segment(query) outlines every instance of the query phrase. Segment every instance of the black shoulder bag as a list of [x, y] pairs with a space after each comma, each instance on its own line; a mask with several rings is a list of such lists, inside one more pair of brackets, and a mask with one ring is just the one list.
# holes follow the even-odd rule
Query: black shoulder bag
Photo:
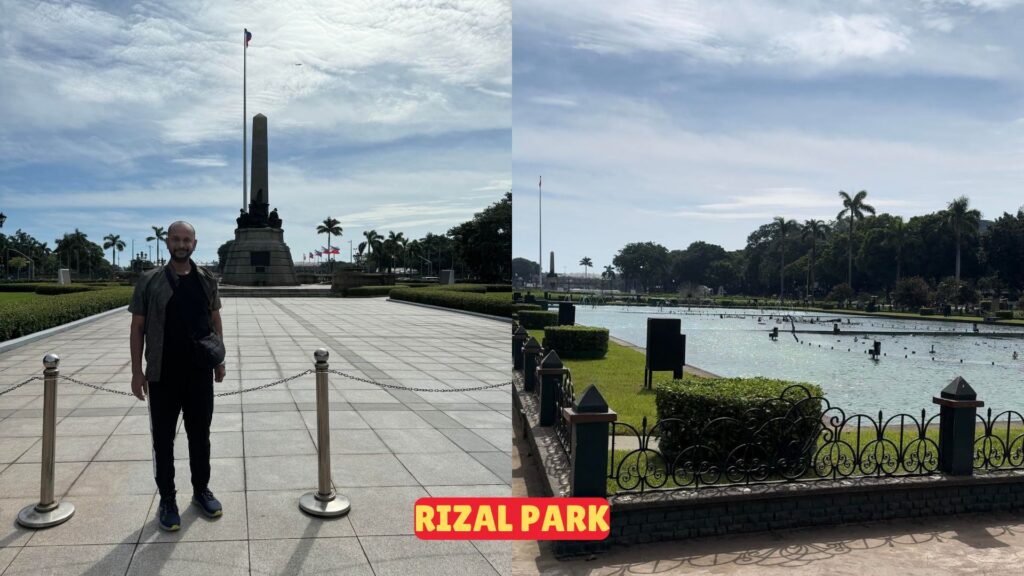
[[[225, 347], [220, 336], [212, 329], [205, 335], [200, 335], [198, 329], [192, 325], [192, 319], [190, 314], [186, 314], [190, 335], [196, 355], [204, 367], [212, 369], [224, 362], [226, 355]], [[177, 285], [169, 268], [164, 269], [168, 281], [175, 292], [177, 291]], [[208, 314], [209, 303], [204, 290], [203, 292], [204, 310]], [[191, 272], [198, 275], [198, 270]]]

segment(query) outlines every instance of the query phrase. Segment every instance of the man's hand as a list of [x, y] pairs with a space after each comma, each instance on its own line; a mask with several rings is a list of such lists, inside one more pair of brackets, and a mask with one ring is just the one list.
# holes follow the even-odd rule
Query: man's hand
[[140, 400], [145, 401], [148, 394], [148, 382], [143, 373], [135, 373], [132, 378], [132, 393]]
[[226, 373], [226, 367], [223, 363], [215, 367], [214, 371], [215, 377], [215, 381], [218, 383], [222, 382], [224, 378]]

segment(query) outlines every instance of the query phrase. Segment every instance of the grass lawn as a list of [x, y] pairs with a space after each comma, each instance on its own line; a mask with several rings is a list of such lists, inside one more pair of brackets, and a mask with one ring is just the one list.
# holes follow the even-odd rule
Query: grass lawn
[[[618, 413], [618, 421], [627, 423], [639, 428], [643, 416], [647, 415], [650, 423], [656, 419], [655, 396], [654, 391], [643, 390], [645, 355], [637, 350], [620, 345], [614, 342], [609, 342], [607, 356], [602, 359], [566, 359], [562, 362], [571, 370], [575, 392], [578, 397], [589, 384], [595, 384], [611, 408]], [[539, 342], [543, 342], [544, 333], [543, 329], [529, 330], [529, 334]], [[657, 373], [664, 377], [671, 377], [666, 373]]]

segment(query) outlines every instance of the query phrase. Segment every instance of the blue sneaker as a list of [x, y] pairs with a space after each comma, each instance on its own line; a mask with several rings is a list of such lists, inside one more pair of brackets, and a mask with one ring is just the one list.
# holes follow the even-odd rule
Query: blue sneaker
[[176, 531], [180, 529], [181, 520], [174, 496], [167, 498], [161, 498], [159, 506], [159, 524], [160, 528], [166, 531]]
[[194, 493], [192, 502], [198, 506], [207, 517], [213, 518], [222, 516], [223, 512], [221, 504], [209, 489], [204, 489]]

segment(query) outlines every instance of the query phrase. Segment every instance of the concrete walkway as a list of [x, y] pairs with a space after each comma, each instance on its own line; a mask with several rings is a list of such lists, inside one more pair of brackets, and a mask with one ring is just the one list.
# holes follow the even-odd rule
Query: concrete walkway
[[[225, 505], [225, 516], [211, 522], [187, 506], [191, 494], [184, 429], [176, 441], [178, 502], [184, 520], [181, 531], [169, 534], [157, 529], [155, 518], [157, 504], [146, 405], [138, 400], [60, 382], [58, 403], [56, 493], [76, 506], [76, 516], [61, 526], [37, 531], [22, 530], [14, 521], [19, 510], [39, 498], [42, 382], [35, 382], [0, 397], [0, 574], [218, 574], [510, 574], [511, 546], [504, 541], [421, 541], [412, 534], [413, 502], [425, 496], [509, 496], [511, 488], [511, 388], [462, 393], [457, 389], [509, 380], [508, 324], [374, 299], [294, 298], [224, 298], [223, 314], [228, 352], [228, 376], [215, 390], [230, 391], [274, 381], [312, 367], [312, 352], [321, 345], [330, 351], [330, 368], [389, 384], [451, 390], [439, 393], [395, 391], [331, 375], [332, 474], [337, 491], [352, 499], [352, 511], [343, 519], [313, 519], [298, 511], [298, 497], [317, 486], [315, 382], [313, 374], [266, 390], [216, 399], [212, 431], [212, 489]], [[42, 371], [42, 355], [52, 351], [61, 356], [61, 374], [110, 388], [130, 390], [128, 313], [107, 317], [0, 355], [0, 391]]]

